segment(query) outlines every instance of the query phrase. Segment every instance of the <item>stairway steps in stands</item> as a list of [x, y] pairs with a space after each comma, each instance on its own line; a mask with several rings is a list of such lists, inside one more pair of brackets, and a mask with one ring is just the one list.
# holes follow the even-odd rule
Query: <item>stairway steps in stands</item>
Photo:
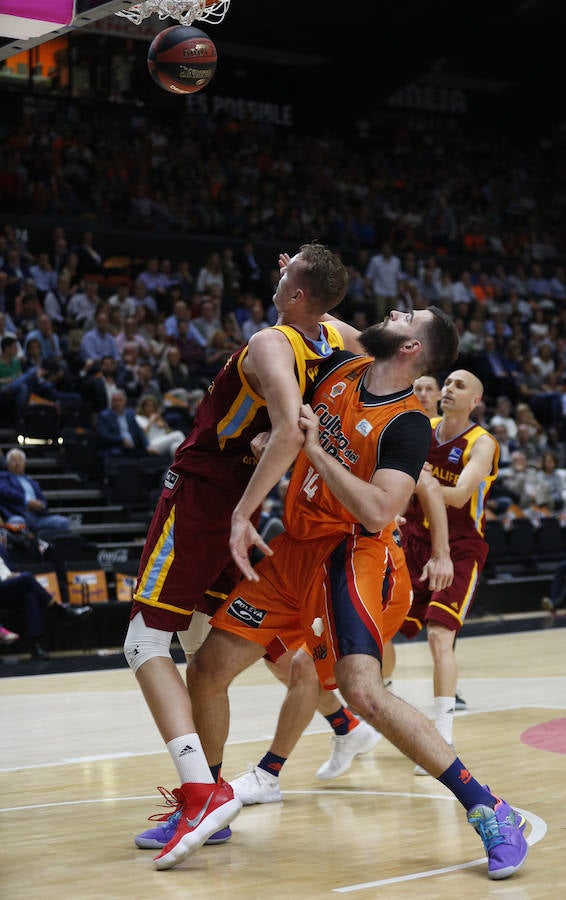
[[68, 515], [73, 524], [79, 525], [91, 522], [97, 523], [104, 522], [112, 522], [129, 521], [124, 507], [120, 505], [105, 505], [79, 506], [72, 505], [70, 506], [57, 506], [57, 513], [63, 515]]
[[78, 503], [82, 504], [86, 501], [90, 500], [97, 501], [104, 501], [105, 497], [103, 491], [98, 488], [72, 488], [74, 489], [52, 490], [44, 490], [43, 492], [50, 505], [55, 509], [57, 505], [57, 501], [67, 501], [70, 503]]
[[109, 522], [89, 523], [73, 527], [74, 531], [84, 536], [117, 534], [130, 535], [138, 534], [142, 535], [146, 534], [149, 526], [149, 522], [128, 520], [120, 522]]
[[58, 472], [63, 473], [63, 468], [62, 463], [59, 457], [51, 457], [47, 456], [43, 457], [38, 457], [30, 456], [26, 451], [26, 472], [29, 474], [49, 472], [57, 473]]

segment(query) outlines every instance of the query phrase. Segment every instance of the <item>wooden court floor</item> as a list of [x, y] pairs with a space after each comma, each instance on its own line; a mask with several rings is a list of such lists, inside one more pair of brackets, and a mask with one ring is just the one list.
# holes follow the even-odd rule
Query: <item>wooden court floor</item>
[[[501, 898], [507, 900], [559, 900], [566, 897], [566, 629], [461, 638], [457, 647], [461, 689], [469, 710], [457, 714], [453, 736], [460, 755], [475, 776], [524, 812], [531, 851], [523, 871], [503, 882], [488, 881], [482, 843], [467, 823], [463, 809], [444, 787], [430, 777], [414, 777], [412, 764], [383, 738], [371, 754], [357, 758], [348, 773], [332, 782], [319, 782], [314, 774], [329, 752], [329, 727], [317, 714], [280, 775], [284, 802], [244, 808], [233, 824], [233, 840], [222, 846], [204, 847], [177, 869], [158, 873], [151, 864], [155, 852], [135, 849], [133, 835], [147, 827], [147, 816], [159, 810], [155, 785], [176, 786], [174, 771], [129, 669], [1, 679], [0, 684], [1, 733], [0, 746], [0, 897], [4, 900], [99, 898], [106, 900], [181, 900], [325, 898], [341, 895], [365, 898]], [[261, 662], [238, 679], [231, 688], [232, 724], [222, 773], [229, 780], [267, 750], [283, 693]], [[395, 692], [430, 714], [432, 694], [428, 650], [425, 643], [399, 644]]]

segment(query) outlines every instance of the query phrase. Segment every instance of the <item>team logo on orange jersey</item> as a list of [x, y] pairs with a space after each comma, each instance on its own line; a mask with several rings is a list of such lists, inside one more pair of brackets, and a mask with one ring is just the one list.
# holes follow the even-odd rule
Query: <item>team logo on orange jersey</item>
[[334, 398], [340, 395], [344, 392], [346, 388], [346, 384], [343, 382], [338, 382], [331, 387], [330, 393], [330, 397]]

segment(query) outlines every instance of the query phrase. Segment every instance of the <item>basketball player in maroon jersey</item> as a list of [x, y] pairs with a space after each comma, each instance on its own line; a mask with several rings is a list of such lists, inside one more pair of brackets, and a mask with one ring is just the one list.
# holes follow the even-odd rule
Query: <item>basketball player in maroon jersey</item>
[[[242, 807], [229, 785], [211, 774], [196, 733], [189, 694], [169, 651], [173, 633], [186, 634], [193, 612], [199, 608], [210, 615], [241, 577], [230, 555], [229, 541], [232, 512], [245, 490], [253, 519], [265, 496], [291, 466], [305, 438], [298, 424], [303, 396], [322, 359], [345, 346], [360, 353], [356, 329], [325, 314], [344, 297], [349, 277], [339, 257], [320, 244], [303, 244], [297, 255], [280, 255], [280, 280], [273, 299], [279, 314], [277, 326], [257, 332], [245, 347], [233, 354], [209, 388], [198, 409], [192, 431], [177, 450], [149, 529], [141, 559], [124, 651], [180, 777], [181, 787], [174, 795], [179, 812], [174, 833], [155, 860], [157, 869], [171, 868], [228, 825]], [[271, 429], [269, 441], [259, 463], [249, 448], [254, 434]], [[260, 541], [260, 550], [268, 552], [267, 546]]]
[[[456, 370], [447, 376], [441, 391], [442, 416], [431, 418], [432, 440], [427, 459], [433, 476], [439, 481], [447, 509], [451, 557], [454, 565], [454, 579], [450, 586], [440, 591], [432, 591], [419, 578], [422, 562], [430, 551], [430, 530], [418, 499], [414, 495], [405, 514], [406, 522], [402, 530], [403, 543], [413, 586], [414, 597], [410, 612], [400, 631], [410, 639], [426, 626], [428, 642], [432, 657], [436, 727], [447, 742], [451, 744], [457, 681], [457, 665], [454, 650], [454, 641], [470, 609], [488, 552], [488, 545], [485, 539], [485, 519], [486, 501], [498, 471], [499, 448], [495, 437], [471, 420], [470, 415], [482, 398], [483, 386], [476, 376], [465, 370]], [[417, 766], [414, 774], [428, 774], [422, 767]]]

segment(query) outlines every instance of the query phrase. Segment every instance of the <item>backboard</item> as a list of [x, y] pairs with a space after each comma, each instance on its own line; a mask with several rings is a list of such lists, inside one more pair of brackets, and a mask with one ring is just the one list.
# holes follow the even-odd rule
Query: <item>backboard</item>
[[68, 32], [87, 25], [97, 20], [134, 6], [134, 0], [52, 0], [48, 6], [40, 0], [0, 0], [0, 61], [20, 53]]

